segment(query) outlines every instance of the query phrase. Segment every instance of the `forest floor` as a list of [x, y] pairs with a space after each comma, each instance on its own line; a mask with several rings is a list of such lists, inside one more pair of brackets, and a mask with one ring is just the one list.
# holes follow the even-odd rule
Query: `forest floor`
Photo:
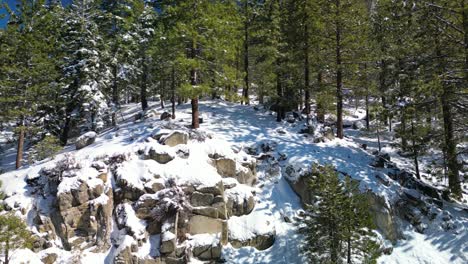
[[[277, 142], [277, 152], [287, 155], [287, 161], [281, 167], [292, 165], [296, 167], [310, 167], [313, 163], [326, 164], [333, 164], [340, 172], [344, 172], [361, 181], [361, 188], [371, 190], [384, 196], [390, 201], [398, 198], [403, 188], [396, 183], [385, 186], [378, 181], [375, 176], [380, 170], [371, 166], [374, 157], [371, 153], [378, 148], [375, 135], [358, 130], [345, 129], [345, 139], [336, 139], [323, 143], [313, 143], [313, 139], [297, 132], [304, 127], [305, 121], [292, 123], [276, 121], [275, 115], [269, 111], [216, 100], [217, 101], [201, 101], [200, 110], [204, 118], [200, 130], [212, 133], [216, 139], [226, 141], [237, 148], [246, 148], [264, 141]], [[295, 215], [301, 208], [300, 200], [280, 172], [272, 178], [260, 168], [257, 198], [257, 203], [252, 214], [259, 219], [266, 216], [273, 220], [276, 232], [276, 241], [270, 249], [260, 251], [250, 247], [238, 249], [227, 247], [222, 253], [228, 263], [305, 263], [300, 248], [301, 237], [297, 232], [297, 227], [292, 223], [284, 222], [284, 216]], [[401, 222], [406, 239], [397, 242], [391, 255], [385, 255], [379, 258], [378, 263], [468, 263], [468, 215], [466, 211], [467, 203], [444, 203], [444, 210], [450, 210], [457, 228], [448, 233], [435, 225], [429, 228], [425, 234], [417, 233], [409, 223]], [[79, 151], [81, 157], [96, 156], [128, 147], [130, 137], [136, 142], [144, 140], [151, 132], [144, 122], [135, 123], [132, 118], [139, 110], [139, 104], [125, 106], [122, 116], [125, 120], [117, 132], [109, 131], [103, 132], [92, 146]], [[392, 160], [399, 166], [412, 171], [412, 160], [398, 155], [396, 150], [391, 145], [392, 133], [385, 133], [382, 139], [383, 151], [390, 154]], [[17, 192], [19, 187], [25, 185], [23, 178], [8, 172], [0, 177], [4, 182], [3, 190], [8, 193]], [[191, 108], [188, 104], [177, 107], [177, 118], [173, 121], [183, 125], [189, 125]], [[421, 165], [426, 183], [442, 188], [446, 183], [442, 180], [435, 180], [430, 174], [426, 174], [424, 169], [430, 162], [430, 156], [426, 156]], [[348, 107], [345, 122], [352, 122], [364, 119], [364, 110]], [[14, 146], [5, 151], [2, 165], [6, 172], [11, 170]], [[39, 168], [40, 164], [23, 169], [23, 177]], [[164, 111], [155, 103], [151, 103], [158, 113]], [[70, 145], [63, 152], [74, 152], [74, 146]], [[362, 149], [361, 144], [368, 144], [367, 150]], [[466, 187], [464, 201], [468, 199]], [[92, 257], [98, 260], [101, 255]]]

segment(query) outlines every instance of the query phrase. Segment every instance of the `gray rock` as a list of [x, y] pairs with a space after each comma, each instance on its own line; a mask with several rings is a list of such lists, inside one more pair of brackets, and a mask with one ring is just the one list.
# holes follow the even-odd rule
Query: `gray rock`
[[218, 243], [214, 245], [206, 245], [198, 246], [193, 247], [192, 251], [193, 255], [201, 260], [215, 260], [220, 258], [221, 257], [221, 253], [222, 247], [220, 243]]
[[219, 174], [224, 177], [235, 177], [236, 175], [236, 163], [234, 160], [226, 158], [219, 158], [213, 160], [213, 163]]
[[48, 254], [41, 259], [41, 261], [45, 264], [51, 264], [55, 263], [56, 259], [57, 259], [58, 255], [54, 253], [50, 253]]
[[198, 234], [208, 233], [209, 234], [216, 234], [221, 232], [222, 230], [222, 226], [223, 220], [200, 215], [195, 215], [191, 217], [190, 218], [188, 224], [188, 232], [193, 235]]
[[196, 187], [195, 189], [200, 192], [203, 193], [208, 193], [212, 194], [216, 196], [219, 195], [223, 195], [224, 191], [224, 186], [222, 182], [219, 182], [219, 183], [213, 186], [203, 186], [201, 185]]
[[253, 238], [246, 240], [242, 241], [234, 239], [230, 239], [230, 242], [234, 248], [239, 248], [249, 246], [254, 247], [259, 250], [264, 250], [269, 248], [274, 244], [275, 240], [275, 235], [273, 232], [272, 234], [262, 235], [258, 235]]
[[196, 207], [201, 206], [208, 206], [212, 204], [214, 199], [214, 195], [211, 193], [203, 193], [195, 191], [195, 192], [192, 193], [191, 202], [192, 205]]
[[96, 139], [98, 133], [91, 131], [82, 135], [76, 139], [75, 146], [77, 150], [81, 149], [94, 143]]
[[160, 117], [160, 120], [169, 120], [172, 116], [171, 114], [167, 112], [163, 112]]
[[207, 216], [213, 218], [218, 218], [219, 214], [218, 209], [208, 206], [204, 206], [200, 207], [195, 207], [191, 210], [194, 214]]
[[148, 154], [148, 157], [146, 158], [152, 159], [161, 164], [166, 164], [171, 161], [175, 158], [175, 155], [166, 151], [161, 150], [157, 150], [151, 149]]
[[168, 135], [161, 138], [161, 143], [172, 147], [181, 144], [187, 144], [189, 138], [189, 134], [187, 132], [181, 131], [174, 131]]

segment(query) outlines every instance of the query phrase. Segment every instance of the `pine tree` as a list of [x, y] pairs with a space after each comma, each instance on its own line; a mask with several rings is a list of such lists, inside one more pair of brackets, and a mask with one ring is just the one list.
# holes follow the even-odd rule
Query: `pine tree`
[[10, 251], [19, 248], [29, 248], [32, 246], [32, 242], [31, 233], [27, 229], [26, 224], [19, 218], [11, 214], [0, 215], [0, 246], [3, 250], [4, 259], [4, 263], [9, 264]]
[[0, 70], [2, 74], [0, 81], [0, 101], [4, 108], [2, 115], [3, 120], [16, 122], [16, 131], [18, 135], [18, 141], [16, 164], [16, 168], [21, 167], [25, 139], [28, 132], [32, 132], [41, 128], [46, 128], [46, 121], [55, 104], [58, 93], [55, 83], [57, 76], [56, 66], [50, 55], [53, 51], [54, 37], [49, 37], [45, 32], [51, 29], [51, 18], [42, 1], [35, 2], [31, 4], [26, 1], [22, 1], [18, 4], [16, 13], [12, 13], [5, 33], [8, 37], [2, 46]]
[[[199, 128], [199, 97], [210, 92], [213, 87], [213, 79], [211, 78], [213, 71], [213, 65], [218, 66], [220, 53], [235, 53], [232, 43], [236, 43], [235, 35], [229, 34], [238, 26], [231, 22], [231, 17], [234, 12], [234, 6], [232, 1], [220, 2], [214, 2], [203, 0], [192, 0], [190, 1], [160, 1], [159, 6], [163, 10], [162, 15], [174, 20], [173, 25], [176, 31], [175, 37], [185, 45], [186, 54], [177, 59], [183, 68], [186, 68], [189, 73], [188, 78], [181, 83], [180, 93], [191, 99], [192, 111], [192, 128]], [[191, 9], [191, 13], [186, 11]]]
[[372, 230], [372, 219], [369, 213], [369, 207], [363, 194], [359, 192], [358, 183], [354, 182], [350, 179], [345, 179], [343, 183], [339, 178], [338, 174], [330, 164], [324, 167], [314, 167], [311, 173], [311, 179], [309, 185], [309, 189], [314, 195], [310, 205], [307, 205], [306, 216], [303, 221], [304, 229], [306, 240], [303, 249], [309, 259], [313, 263], [341, 263], [345, 262], [350, 263], [355, 259], [371, 261], [377, 257], [377, 245], [374, 241]]
[[320, 2], [321, 14], [326, 14], [321, 17], [323, 25], [325, 25], [324, 35], [323, 38], [328, 40], [323, 44], [331, 49], [324, 51], [334, 60], [328, 62], [328, 65], [332, 70], [333, 68], [336, 92], [337, 137], [343, 138], [343, 91], [345, 83], [358, 63], [358, 57], [356, 56], [366, 36], [365, 34], [369, 19], [368, 18], [367, 7], [364, 1], [334, 0], [336, 1], [326, 1]]
[[79, 131], [99, 130], [103, 128], [106, 122], [105, 118], [109, 110], [104, 92], [105, 88], [109, 85], [111, 78], [110, 70], [105, 65], [100, 63], [103, 58], [108, 57], [106, 50], [103, 46], [103, 40], [98, 30], [96, 22], [96, 17], [100, 16], [100, 11], [96, 7], [94, 2], [84, 0], [80, 1], [75, 1], [72, 6], [65, 14], [62, 38], [64, 42], [63, 47], [63, 59], [61, 66], [63, 77], [60, 83], [62, 87], [61, 98], [63, 102], [63, 106], [62, 113], [64, 121], [60, 139], [63, 145], [65, 145], [73, 128]]

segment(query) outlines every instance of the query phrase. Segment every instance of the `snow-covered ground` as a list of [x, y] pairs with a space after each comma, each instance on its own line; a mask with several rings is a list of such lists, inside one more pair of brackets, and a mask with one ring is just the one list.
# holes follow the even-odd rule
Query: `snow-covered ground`
[[[395, 199], [402, 191], [398, 184], [390, 183], [388, 187], [380, 183], [375, 177], [376, 169], [369, 164], [374, 160], [370, 153], [375, 147], [375, 137], [361, 137], [358, 131], [346, 130], [348, 137], [323, 143], [313, 143], [312, 138], [296, 133], [303, 127], [303, 123], [276, 122], [275, 117], [271, 112], [262, 110], [255, 111], [252, 106], [243, 106], [222, 101], [205, 101], [200, 104], [201, 113], [205, 118], [200, 130], [215, 135], [214, 141], [207, 146], [200, 143], [198, 147], [191, 146], [191, 150], [207, 152], [211, 148], [229, 148], [229, 144], [238, 149], [242, 149], [265, 140], [278, 142], [277, 151], [286, 155], [289, 163], [297, 167], [308, 167], [315, 163], [331, 163], [340, 171], [348, 174], [361, 181], [361, 189], [371, 189], [375, 192], [383, 195], [389, 200]], [[235, 224], [249, 223], [255, 225], [256, 220], [261, 221], [270, 220], [276, 232], [276, 240], [271, 248], [261, 251], [249, 247], [237, 249], [227, 246], [223, 251], [223, 255], [228, 263], [305, 263], [298, 244], [302, 237], [297, 232], [295, 225], [284, 221], [284, 216], [291, 216], [301, 209], [300, 201], [280, 172], [275, 178], [265, 177], [258, 186], [257, 201], [254, 211], [243, 219], [237, 219]], [[399, 241], [395, 246], [392, 254], [383, 256], [379, 259], [378, 263], [468, 263], [468, 214], [461, 208], [466, 205], [448, 205], [457, 225], [457, 232], [449, 234], [442, 230], [434, 229], [424, 234], [417, 233], [408, 225], [404, 233], [407, 239]], [[101, 133], [94, 144], [74, 153], [78, 160], [90, 160], [103, 155], [138, 148], [138, 142], [143, 142], [155, 129], [151, 122], [133, 122], [130, 117], [138, 111], [139, 105], [128, 105], [123, 115], [127, 122], [121, 124], [118, 131], [111, 130]], [[2, 175], [0, 179], [4, 182], [3, 190], [11, 195], [16, 194], [11, 202], [32, 203], [26, 194], [25, 176], [36, 174], [43, 164], [36, 165]], [[177, 110], [175, 123], [182, 125], [190, 125], [190, 105], [181, 105]], [[179, 163], [163, 170], [169, 174], [184, 174], [205, 169], [201, 167], [184, 168], [184, 163]], [[106, 254], [94, 254], [86, 251], [85, 254], [96, 263], [105, 263]], [[348, 117], [348, 121], [363, 118], [363, 111], [354, 112], [355, 117]], [[359, 146], [364, 142], [370, 146], [367, 152]], [[65, 151], [74, 151], [74, 146], [69, 146]], [[402, 164], [405, 158], [398, 158]], [[163, 111], [157, 107], [158, 113]], [[63, 259], [69, 258], [64, 255]]]

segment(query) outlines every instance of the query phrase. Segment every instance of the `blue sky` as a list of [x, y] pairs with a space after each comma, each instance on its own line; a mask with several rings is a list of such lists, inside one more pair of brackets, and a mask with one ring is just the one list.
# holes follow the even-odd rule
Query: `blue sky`
[[[6, 0], [6, 1], [10, 7], [10, 8], [15, 9], [16, 3], [19, 1], [15, 0]], [[3, 28], [5, 25], [8, 19], [6, 16], [5, 18], [1, 19], [0, 20], [0, 28]], [[2, 7], [0, 7], [0, 15], [6, 13], [5, 9]], [[69, 4], [72, 0], [62, 0], [62, 3], [65, 4]], [[5, 2], [5, 0], [0, 0], [0, 4], [1, 3]]]

